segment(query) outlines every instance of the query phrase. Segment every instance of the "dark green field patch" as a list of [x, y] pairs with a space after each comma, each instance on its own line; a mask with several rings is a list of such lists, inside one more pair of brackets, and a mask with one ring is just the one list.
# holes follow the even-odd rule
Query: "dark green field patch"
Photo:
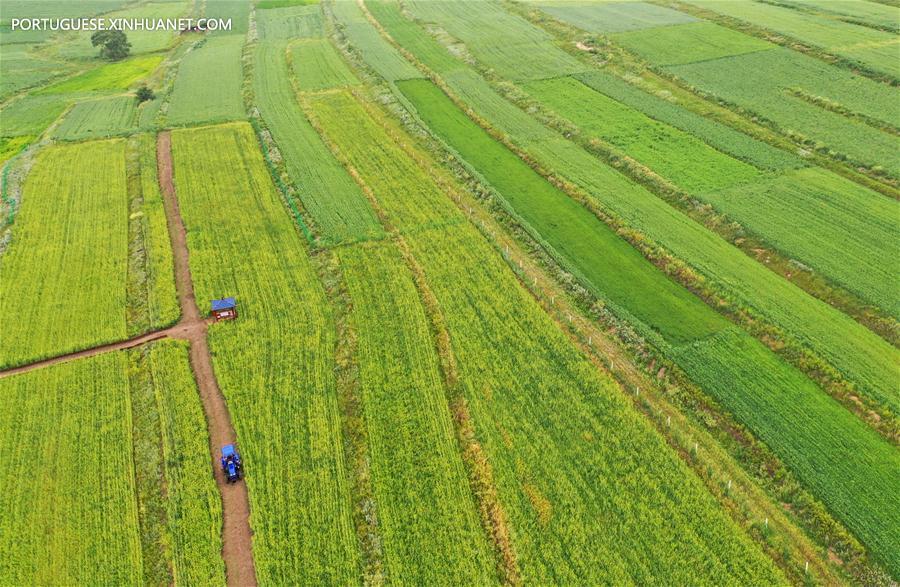
[[681, 342], [705, 337], [722, 329], [728, 323], [698, 299], [664, 275], [590, 212], [547, 181], [468, 118], [430, 81], [410, 80], [397, 85], [416, 107], [423, 120], [466, 160], [470, 162], [504, 197], [517, 215], [554, 249], [570, 268], [598, 287], [614, 303], [652, 327], [670, 342]]

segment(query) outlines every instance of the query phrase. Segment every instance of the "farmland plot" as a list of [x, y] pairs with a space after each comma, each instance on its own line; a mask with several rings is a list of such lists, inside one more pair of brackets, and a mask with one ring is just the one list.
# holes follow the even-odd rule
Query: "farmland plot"
[[45, 30], [19, 31], [12, 32], [10, 25], [6, 21], [15, 18], [82, 18], [117, 9], [128, 3], [128, 0], [82, 0], [76, 3], [68, 0], [50, 0], [38, 2], [31, 0], [8, 0], [3, 3], [3, 14], [4, 26], [0, 27], [0, 43], [5, 44], [36, 43], [46, 40], [53, 32]]
[[336, 22], [343, 27], [344, 34], [362, 53], [368, 65], [387, 80], [406, 79], [423, 76], [400, 55], [367, 21], [360, 7], [354, 2], [337, 2], [332, 5]]
[[[304, 206], [315, 219], [324, 242], [330, 244], [379, 237], [382, 233], [381, 227], [358, 187], [325, 146], [300, 109], [290, 83], [284, 42], [260, 42], [256, 50], [254, 72], [254, 90], [257, 105], [283, 156], [286, 168]], [[308, 62], [294, 55], [294, 65], [299, 85], [314, 77], [323, 84], [330, 78], [318, 77], [322, 72], [311, 71]], [[329, 45], [325, 45], [335, 58], [339, 59]], [[307, 47], [308, 43], [303, 42], [295, 47]]]
[[232, 26], [231, 30], [219, 30], [208, 33], [212, 36], [233, 35], [238, 35], [243, 36], [248, 32], [250, 5], [250, 0], [206, 0], [205, 5], [205, 17], [211, 19], [220, 19], [231, 20]]
[[[312, 98], [312, 108], [329, 136], [371, 189], [389, 220], [400, 230], [422, 270], [448, 328], [465, 402], [453, 409], [475, 432], [473, 451], [482, 452], [491, 466], [502, 510], [500, 526], [508, 525], [509, 542], [501, 547], [506, 577], [520, 575], [525, 582], [644, 582], [655, 576], [694, 582], [710, 579], [774, 583], [782, 582], [777, 572], [722, 512], [655, 432], [628, 406], [608, 378], [600, 375], [571, 345], [472, 226], [468, 224], [429, 175], [437, 170], [420, 168], [348, 94], [334, 93]], [[585, 519], [608, 520], [604, 525], [584, 524]]]
[[131, 96], [120, 96], [108, 98], [79, 102], [69, 111], [61, 124], [54, 130], [53, 137], [68, 140], [75, 140], [93, 138], [105, 138], [126, 133], [135, 129], [136, 119], [138, 111], [135, 105], [135, 99]]
[[[748, 1], [686, 0], [687, 3], [738, 19], [794, 38], [805, 44], [822, 48], [832, 53], [861, 63], [876, 71], [900, 78], [900, 64], [898, 60], [900, 41], [895, 34], [834, 19], [770, 4]], [[897, 15], [895, 10], [894, 15], [896, 25]]]
[[0, 415], [0, 442], [6, 447], [13, 447], [0, 474], [0, 531], [8, 538], [0, 565], [0, 584], [96, 584], [139, 585], [154, 582], [190, 585], [224, 583], [224, 570], [220, 552], [221, 505], [211, 472], [204, 417], [188, 363], [186, 348], [179, 343], [163, 342], [140, 350], [106, 354], [48, 367], [0, 380], [0, 388], [6, 407]]
[[[167, 113], [168, 123], [175, 125], [186, 125], [243, 119], [245, 115], [241, 94], [242, 73], [241, 64], [241, 54], [244, 37], [237, 35], [209, 37], [203, 45], [187, 53], [181, 62]], [[220, 1], [227, 4], [227, 0]]]
[[351, 72], [328, 40], [324, 39], [313, 39], [300, 42], [291, 45], [292, 66], [297, 85], [302, 91], [315, 91], [358, 84], [359, 82], [355, 75]]
[[323, 36], [321, 8], [315, 5], [260, 10], [256, 13], [257, 27], [259, 38], [264, 40], [312, 38]]
[[0, 366], [5, 367], [125, 338], [125, 289], [128, 249], [128, 201], [126, 192], [124, 141], [116, 140], [46, 148], [40, 154], [24, 185], [22, 203], [13, 226], [12, 239], [0, 262], [0, 280], [3, 284], [3, 294], [0, 298]]
[[573, 123], [589, 137], [598, 137], [618, 148], [620, 152], [640, 162], [681, 188], [692, 192], [709, 190], [750, 181], [759, 176], [758, 171], [751, 166], [713, 149], [694, 136], [652, 119], [616, 101], [594, 91], [579, 81], [569, 77], [561, 77], [524, 84], [523, 88], [558, 114]]
[[890, 5], [868, 0], [783, 0], [783, 4], [796, 7], [808, 11], [815, 11], [830, 15], [837, 15], [841, 20], [858, 23], [872, 27], [893, 30], [897, 33], [900, 26], [896, 7]]
[[11, 95], [28, 88], [39, 85], [57, 76], [71, 71], [71, 65], [64, 62], [50, 60], [43, 57], [39, 57], [31, 53], [32, 46], [28, 44], [18, 45], [19, 46], [7, 45], [3, 46], [3, 58], [0, 62], [0, 100], [4, 100]]
[[163, 56], [154, 54], [134, 57], [122, 61], [105, 64], [87, 71], [79, 75], [49, 86], [40, 90], [40, 94], [85, 93], [128, 89], [138, 81], [146, 77], [154, 71], [163, 60]]
[[777, 45], [707, 22], [697, 22], [688, 24], [631, 31], [610, 36], [616, 41], [642, 57], [660, 65], [672, 65], [704, 61], [725, 57], [774, 49]]
[[[582, 71], [587, 68], [564, 51], [554, 46], [548, 34], [525, 21], [503, 10], [498, 3], [488, 2], [475, 3], [436, 1], [411, 1], [408, 6], [415, 16], [427, 22], [433, 22], [444, 28], [454, 37], [463, 41], [471, 52], [506, 79], [538, 79]], [[478, 28], [478, 34], [472, 34]]]
[[[493, 186], [536, 237], [543, 240], [559, 261], [581, 278], [585, 285], [631, 319], [649, 325], [663, 340], [656, 345], [692, 376], [706, 364], [716, 364], [719, 372], [729, 372], [729, 377], [693, 377], [705, 390], [772, 447], [821, 500], [858, 535], [886, 565], [895, 570], [900, 563], [893, 539], [900, 527], [900, 516], [887, 520], [883, 517], [900, 485], [900, 453], [800, 373], [741, 330], [729, 326], [721, 316], [665, 276], [589, 212], [542, 178], [474, 123], [430, 82], [408, 81], [399, 85], [425, 122]], [[850, 478], [867, 479], [866, 488], [851, 489], [842, 480]], [[780, 404], [779, 398], [794, 397], [802, 412]], [[884, 398], [893, 410], [897, 408], [896, 396]], [[875, 491], [868, 491], [873, 484], [881, 487]], [[648, 332], [637, 323], [638, 331]]]
[[378, 512], [378, 524], [388, 581], [413, 584], [488, 584], [496, 582], [493, 554], [481, 526], [458, 447], [429, 326], [410, 272], [394, 245], [389, 241], [338, 249], [337, 254], [353, 302], [351, 321], [358, 344], [359, 379], [371, 457], [372, 481]]
[[586, 1], [566, 1], [564, 2], [536, 3], [541, 10], [560, 20], [594, 33], [611, 33], [698, 21], [697, 19], [687, 14], [665, 7], [643, 2], [615, 2], [601, 3]]
[[[592, 155], [535, 120], [496, 93], [484, 79], [469, 69], [447, 72], [436, 69], [453, 91], [475, 111], [530, 154], [540, 165], [577, 186], [602, 208], [621, 218], [626, 225], [637, 229], [687, 263], [740, 303], [751, 308], [827, 361], [858, 386], [860, 392], [886, 405], [896, 405], [900, 400], [894, 384], [896, 373], [892, 366], [900, 362], [900, 353], [888, 343], [844, 314], [823, 303], [767, 269], [713, 233], [600, 162]], [[415, 24], [401, 17], [382, 22], [394, 38], [403, 43], [409, 35], [422, 34]], [[438, 68], [441, 64], [427, 52], [415, 55], [431, 67]], [[383, 3], [384, 10], [397, 12], [396, 4]]]
[[668, 124], [696, 137], [712, 147], [763, 170], [770, 171], [780, 171], [804, 166], [803, 162], [795, 155], [776, 148], [725, 125], [697, 114], [679, 105], [645, 92], [617, 77], [601, 71], [589, 71], [574, 76], [587, 86], [658, 121]]
[[39, 135], [64, 112], [70, 102], [65, 95], [28, 95], [14, 101], [0, 110], [0, 136], [9, 137], [28, 135]]
[[[712, 149], [690, 135], [657, 122], [619, 103], [597, 93], [572, 78], [556, 78], [526, 84], [525, 88], [591, 137], [600, 137], [688, 192], [739, 222], [779, 250], [811, 267], [871, 303], [899, 316], [893, 281], [898, 265], [894, 260], [900, 252], [893, 243], [900, 225], [897, 205], [882, 196], [821, 169], [812, 169], [763, 181], [756, 169]], [[739, 183], [744, 185], [729, 188], [726, 195], [711, 190]]]
[[334, 327], [325, 295], [305, 250], [304, 243], [274, 189], [251, 127], [244, 123], [197, 129], [185, 129], [172, 132], [176, 187], [186, 227], [196, 296], [200, 303], [230, 295], [237, 296], [241, 316], [236, 322], [217, 325], [209, 330], [209, 342], [218, 383], [227, 399], [238, 439], [246, 461], [256, 575], [261, 584], [282, 583], [318, 584], [355, 582], [359, 575], [357, 541], [351, 518], [351, 504], [344, 462], [334, 374]]

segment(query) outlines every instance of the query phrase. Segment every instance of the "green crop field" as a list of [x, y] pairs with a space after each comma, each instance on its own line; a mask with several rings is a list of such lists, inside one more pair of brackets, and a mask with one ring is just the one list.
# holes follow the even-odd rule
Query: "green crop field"
[[[264, 42], [258, 46], [254, 80], [254, 88], [261, 115], [272, 133], [285, 159], [285, 164], [292, 180], [299, 189], [299, 196], [304, 206], [315, 218], [324, 241], [329, 244], [376, 237], [382, 232], [373, 212], [366, 205], [358, 205], [366, 199], [354, 182], [337, 162], [301, 112], [290, 83], [285, 44]], [[310, 70], [323, 83], [329, 83], [329, 78], [322, 78], [323, 71], [298, 58], [295, 52], [293, 61], [298, 83], [301, 87]], [[345, 78], [342, 74], [333, 74], [338, 81]], [[309, 46], [306, 42], [294, 47]]]
[[344, 63], [330, 43], [323, 39], [312, 39], [294, 44], [290, 46], [292, 66], [297, 85], [302, 91], [317, 91], [337, 87], [342, 87], [360, 83]]
[[[207, 38], [203, 45], [190, 51], [183, 59], [178, 72], [167, 113], [168, 122], [176, 126], [244, 119], [245, 114], [241, 96], [242, 69], [240, 56], [244, 38], [236, 35]], [[228, 0], [220, 0], [225, 5]]]
[[[609, 380], [595, 373], [516, 282], [513, 275], [422, 169], [347, 95], [335, 94], [315, 99], [312, 106], [327, 132], [372, 190], [389, 220], [400, 230], [422, 270], [448, 328], [459, 370], [460, 383], [478, 438], [493, 469], [499, 498], [509, 517], [512, 545], [523, 580], [541, 583], [573, 580], [577, 577], [614, 582], [632, 574], [637, 580], [660, 572], [673, 579], [691, 571], [732, 576], [733, 580], [776, 582], [780, 580], [739, 535], [727, 531], [728, 522], [713, 511], [667, 452], [658, 450], [660, 439], [644, 425], [611, 389]], [[675, 558], [662, 554], [673, 532], [693, 542]], [[580, 524], [577, 519], [614, 516], [616, 528]], [[636, 536], [626, 531], [638, 521], [655, 530]], [[641, 476], [620, 475], [640, 460]], [[645, 484], [662, 489], [658, 494], [640, 490]], [[644, 564], [634, 564], [637, 549]], [[703, 572], [695, 563], [703, 559]]]
[[[83, 359], [0, 380], [6, 407], [0, 419], [0, 437], [5, 447], [16, 447], [17, 457], [8, 459], [0, 477], [0, 504], [5, 515], [0, 516], [0, 531], [11, 537], [0, 563], [0, 583], [9, 584], [115, 583], [136, 585], [157, 580], [152, 570], [161, 566], [163, 581], [180, 584], [221, 583], [224, 579], [217, 529], [221, 521], [221, 508], [211, 479], [205, 425], [184, 349], [172, 343], [154, 345], [143, 359], [134, 351]], [[156, 495], [141, 490], [144, 460], [155, 452], [163, 456], [154, 473], [165, 479], [164, 495], [158, 478], [149, 479]]]
[[81, 102], [77, 103], [66, 115], [63, 121], [56, 129], [53, 135], [57, 138], [71, 140], [94, 138], [105, 138], [129, 132], [134, 129], [138, 113], [135, 100], [132, 96], [120, 96]]
[[900, 201], [899, 0], [0, 0], [0, 398], [0, 586], [39, 585], [674, 585], [888, 586], [900, 581]]
[[[900, 41], [895, 34], [830, 18], [799, 11], [780, 6], [741, 0], [686, 0], [691, 4], [794, 38], [805, 44], [821, 47], [830, 52], [859, 62], [875, 70], [897, 78], [900, 74], [900, 63], [897, 58]], [[897, 26], [898, 18], [895, 10], [893, 25]]]
[[156, 69], [164, 58], [160, 55], [146, 55], [115, 63], [106, 64], [89, 70], [79, 75], [40, 90], [41, 94], [57, 94], [77, 92], [95, 92], [113, 90], [124, 90], [146, 77]]
[[0, 365], [8, 366], [119, 339], [125, 336], [125, 286], [128, 251], [128, 202], [125, 187], [125, 165], [124, 142], [117, 140], [56, 147], [43, 151], [28, 177], [23, 192], [23, 201], [13, 226], [11, 240], [0, 264], [0, 279], [3, 283], [3, 294], [0, 298]]
[[240, 300], [242, 316], [238, 323], [213, 327], [209, 334], [217, 380], [231, 408], [234, 424], [248, 466], [247, 479], [250, 494], [256, 572], [261, 582], [344, 583], [357, 576], [357, 550], [350, 514], [351, 505], [344, 463], [333, 367], [334, 339], [331, 313], [300, 236], [277, 196], [249, 124], [235, 124], [196, 130], [187, 129], [174, 132], [172, 140], [178, 195], [187, 231], [196, 296], [205, 309], [209, 300], [233, 294]]

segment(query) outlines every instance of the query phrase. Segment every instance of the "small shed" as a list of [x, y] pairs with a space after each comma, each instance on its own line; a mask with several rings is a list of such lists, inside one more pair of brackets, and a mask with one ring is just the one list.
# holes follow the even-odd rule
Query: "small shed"
[[213, 300], [211, 303], [211, 311], [216, 321], [225, 320], [232, 320], [237, 318], [236, 301], [234, 297], [222, 298], [224, 299]]

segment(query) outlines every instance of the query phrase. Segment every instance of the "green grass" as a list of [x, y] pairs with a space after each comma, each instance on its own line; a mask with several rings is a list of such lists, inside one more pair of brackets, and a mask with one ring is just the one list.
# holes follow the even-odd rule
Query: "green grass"
[[900, 224], [900, 210], [896, 202], [822, 169], [812, 168], [797, 171], [762, 182], [714, 193], [702, 194], [700, 199], [708, 202], [771, 242], [773, 246], [896, 317], [900, 317], [900, 298], [895, 283], [900, 267], [900, 244], [896, 238]]
[[57, 76], [70, 72], [73, 68], [70, 64], [60, 61], [51, 60], [33, 53], [34, 45], [28, 44], [20, 45], [4, 45], [0, 46], [0, 100], [5, 99], [10, 96], [25, 89], [37, 86]]
[[[284, 43], [260, 42], [256, 50], [254, 72], [254, 92], [259, 111], [281, 151], [286, 168], [304, 206], [314, 218], [323, 242], [328, 245], [361, 239], [376, 238], [382, 234], [381, 227], [358, 187], [336, 160], [309, 123], [300, 109], [290, 83]], [[298, 81], [306, 79], [307, 68], [295, 53], [294, 64]], [[329, 79], [320, 77], [324, 84]], [[299, 47], [309, 45], [303, 42]]]
[[815, 11], [829, 15], [836, 15], [843, 20], [859, 22], [878, 27], [885, 27], [897, 31], [900, 26], [896, 7], [886, 3], [864, 0], [782, 0], [781, 4], [784, 4]]
[[[686, 0], [691, 4], [753, 24], [796, 39], [805, 44], [822, 48], [837, 55], [857, 61], [874, 70], [895, 77], [900, 77], [900, 64], [897, 59], [900, 43], [895, 34], [849, 23], [830, 17], [801, 12], [785, 7], [750, 1]], [[894, 27], [898, 22], [897, 12], [894, 8]], [[864, 6], [869, 3], [860, 2]]]
[[257, 13], [257, 27], [259, 38], [264, 40], [281, 39], [289, 40], [293, 39], [321, 37], [323, 33], [321, 9], [316, 5], [285, 8], [275, 8], [268, 10], [262, 10]]
[[698, 22], [686, 24], [647, 29], [616, 34], [611, 36], [615, 41], [649, 61], [661, 65], [672, 65], [706, 61], [719, 58], [773, 49], [776, 45], [743, 34], [709, 22]]
[[328, 40], [324, 39], [311, 39], [293, 44], [290, 47], [294, 77], [300, 90], [305, 91], [316, 91], [358, 84], [359, 80], [349, 69]]
[[5, 367], [125, 338], [125, 290], [128, 250], [128, 201], [125, 183], [124, 141], [104, 141], [46, 148], [39, 155], [24, 184], [22, 202], [12, 229], [12, 238], [0, 264], [0, 280], [3, 284], [3, 294], [0, 298], [0, 365]]
[[128, 89], [138, 81], [146, 77], [154, 71], [163, 60], [163, 55], [150, 55], [134, 57], [121, 61], [106, 64], [96, 67], [76, 76], [44, 88], [38, 93], [45, 94], [52, 94], [122, 90]]
[[628, 106], [595, 91], [571, 76], [533, 82], [523, 85], [524, 89], [555, 112], [576, 125], [587, 138], [597, 137], [610, 144], [624, 154], [638, 161], [682, 189], [691, 192], [711, 190], [750, 181], [758, 177], [759, 172], [751, 166], [714, 149], [699, 139], [681, 130], [652, 119]]
[[432, 130], [442, 138], [500, 192], [513, 213], [520, 217], [536, 236], [546, 242], [568, 268], [594, 286], [595, 291], [619, 307], [624, 308], [668, 341], [674, 343], [703, 338], [725, 328], [727, 322], [642, 257], [640, 253], [619, 237], [593, 214], [548, 182], [505, 147], [493, 139], [450, 102], [443, 92], [429, 81], [410, 80], [397, 85], [414, 105], [419, 115]]
[[587, 1], [565, 1], [565, 2], [536, 3], [542, 11], [562, 21], [594, 33], [611, 33], [693, 22], [697, 19], [687, 14], [665, 7], [643, 2], [619, 2], [599, 3]]
[[501, 76], [508, 79], [539, 79], [583, 71], [587, 68], [577, 60], [553, 44], [548, 34], [522, 18], [506, 11], [499, 3], [488, 2], [418, 1], [406, 3], [412, 14], [426, 22], [438, 23], [453, 37], [462, 41], [474, 56]]
[[729, 154], [762, 170], [777, 171], [801, 167], [805, 164], [794, 154], [778, 149], [723, 124], [697, 114], [675, 103], [643, 91], [619, 78], [601, 71], [593, 71], [579, 74], [575, 77], [591, 88], [654, 119], [682, 130], [696, 137], [715, 149]]
[[223, 584], [225, 579], [221, 550], [221, 504], [212, 474], [205, 419], [188, 362], [187, 344], [163, 341], [137, 350], [105, 354], [52, 366], [0, 380], [0, 388], [6, 407], [0, 415], [0, 443], [16, 449], [0, 471], [0, 532], [11, 537], [0, 560], [0, 583], [7, 585], [40, 584]]
[[197, 301], [205, 310], [209, 300], [229, 295], [237, 298], [240, 317], [236, 322], [214, 325], [208, 334], [217, 380], [226, 399], [246, 464], [246, 480], [250, 497], [256, 575], [261, 584], [345, 584], [355, 582], [359, 576], [357, 539], [352, 522], [348, 478], [350, 473], [345, 470], [334, 374], [334, 326], [325, 294], [307, 255], [304, 242], [276, 193], [250, 125], [242, 123], [215, 127], [176, 130], [172, 133], [174, 172], [182, 215], [187, 229], [192, 271]]
[[[823, 97], [840, 104], [850, 110], [890, 124], [897, 124], [898, 110], [895, 96], [891, 88], [821, 62], [805, 55], [779, 48], [775, 50], [668, 68], [670, 72], [700, 89], [720, 97], [772, 121], [785, 131], [798, 132], [822, 145], [843, 153], [863, 163], [881, 166], [894, 176], [900, 176], [900, 157], [897, 153], [897, 140], [895, 136], [864, 123], [816, 106], [790, 94], [789, 90], [796, 88], [814, 96]], [[758, 76], [759, 71], [766, 71], [766, 76]], [[746, 83], [746, 79], [753, 79], [754, 83]]]
[[241, 93], [242, 74], [241, 55], [244, 36], [233, 35], [217, 37], [210, 37], [203, 46], [190, 52], [182, 59], [167, 113], [167, 122], [173, 125], [184, 125], [244, 119], [245, 113]]
[[64, 112], [69, 103], [67, 96], [55, 95], [28, 95], [11, 103], [0, 111], [0, 135], [8, 137], [27, 135], [39, 135]]
[[53, 134], [54, 138], [66, 140], [74, 140], [94, 138], [106, 138], [131, 132], [135, 129], [137, 113], [135, 97], [127, 95], [86, 101], [77, 103], [66, 115], [63, 121], [55, 130]]
[[[370, 188], [389, 221], [399, 229], [424, 275], [449, 334], [458, 371], [459, 389], [469, 407], [455, 406], [455, 416], [474, 431], [466, 454], [484, 456], [475, 467], [480, 475], [489, 466], [506, 522], [500, 532], [508, 531], [522, 582], [538, 584], [580, 582], [602, 583], [645, 582], [661, 575], [674, 582], [722, 581], [779, 583], [783, 581], [770, 563], [736, 527], [642, 417], [634, 412], [612, 383], [579, 354], [491, 248], [436, 185], [434, 162], [414, 162], [347, 93], [336, 93], [317, 97], [312, 106], [327, 133]], [[599, 524], [585, 524], [583, 520], [604, 520]], [[408, 144], [408, 136], [396, 139]]]
[[[900, 353], [888, 343], [850, 318], [773, 273], [707, 229], [608, 167], [598, 162], [597, 158], [538, 122], [498, 95], [485, 80], [469, 69], [446, 72], [439, 71], [450, 88], [476, 112], [527, 152], [543, 167], [568, 180], [591, 197], [596, 204], [621, 218], [628, 225], [640, 231], [687, 263], [722, 291], [782, 329], [791, 337], [827, 361], [858, 387], [859, 393], [891, 405], [898, 403], [895, 366], [900, 360]], [[385, 21], [389, 33], [402, 29], [417, 28], [409, 21]], [[424, 60], [431, 58], [428, 54], [417, 55]], [[440, 65], [436, 60], [430, 60], [428, 65]]]
[[353, 303], [350, 322], [357, 340], [360, 390], [371, 458], [372, 483], [378, 510], [378, 525], [387, 577], [399, 582], [422, 585], [440, 583], [480, 585], [496, 583], [495, 561], [480, 520], [459, 451], [430, 329], [413, 280], [397, 248], [389, 241], [370, 245], [357, 245], [339, 249], [336, 254]]
[[381, 76], [390, 81], [423, 76], [399, 54], [395, 48], [378, 33], [366, 19], [360, 7], [354, 2], [335, 2], [333, 6], [335, 20], [343, 29], [343, 33], [354, 47], [361, 52], [367, 64], [375, 70]]
[[[476, 125], [430, 82], [408, 81], [398, 85], [418, 111], [420, 117], [499, 191], [513, 211], [554, 250], [563, 264], [577, 269], [586, 285], [657, 330], [669, 344], [661, 349], [705, 390], [765, 441], [837, 516], [843, 520], [894, 573], [899, 568], [895, 538], [900, 527], [900, 516], [895, 516], [880, 527], [876, 522], [890, 507], [889, 502], [900, 487], [895, 449], [799, 372], [742, 331], [727, 326], [724, 319], [680, 287], [673, 284], [613, 233], [604, 238], [602, 229], [589, 224], [597, 219], [539, 176]], [[895, 410], [900, 406], [895, 395], [879, 399]], [[651, 308], [664, 318], [675, 317], [676, 330], [647, 309]], [[871, 471], [872, 460], [883, 464], [883, 469]], [[802, 419], [794, 406], [802, 406]], [[671, 305], [674, 298], [681, 302], [680, 306]], [[846, 485], [846, 478], [860, 481]]]

